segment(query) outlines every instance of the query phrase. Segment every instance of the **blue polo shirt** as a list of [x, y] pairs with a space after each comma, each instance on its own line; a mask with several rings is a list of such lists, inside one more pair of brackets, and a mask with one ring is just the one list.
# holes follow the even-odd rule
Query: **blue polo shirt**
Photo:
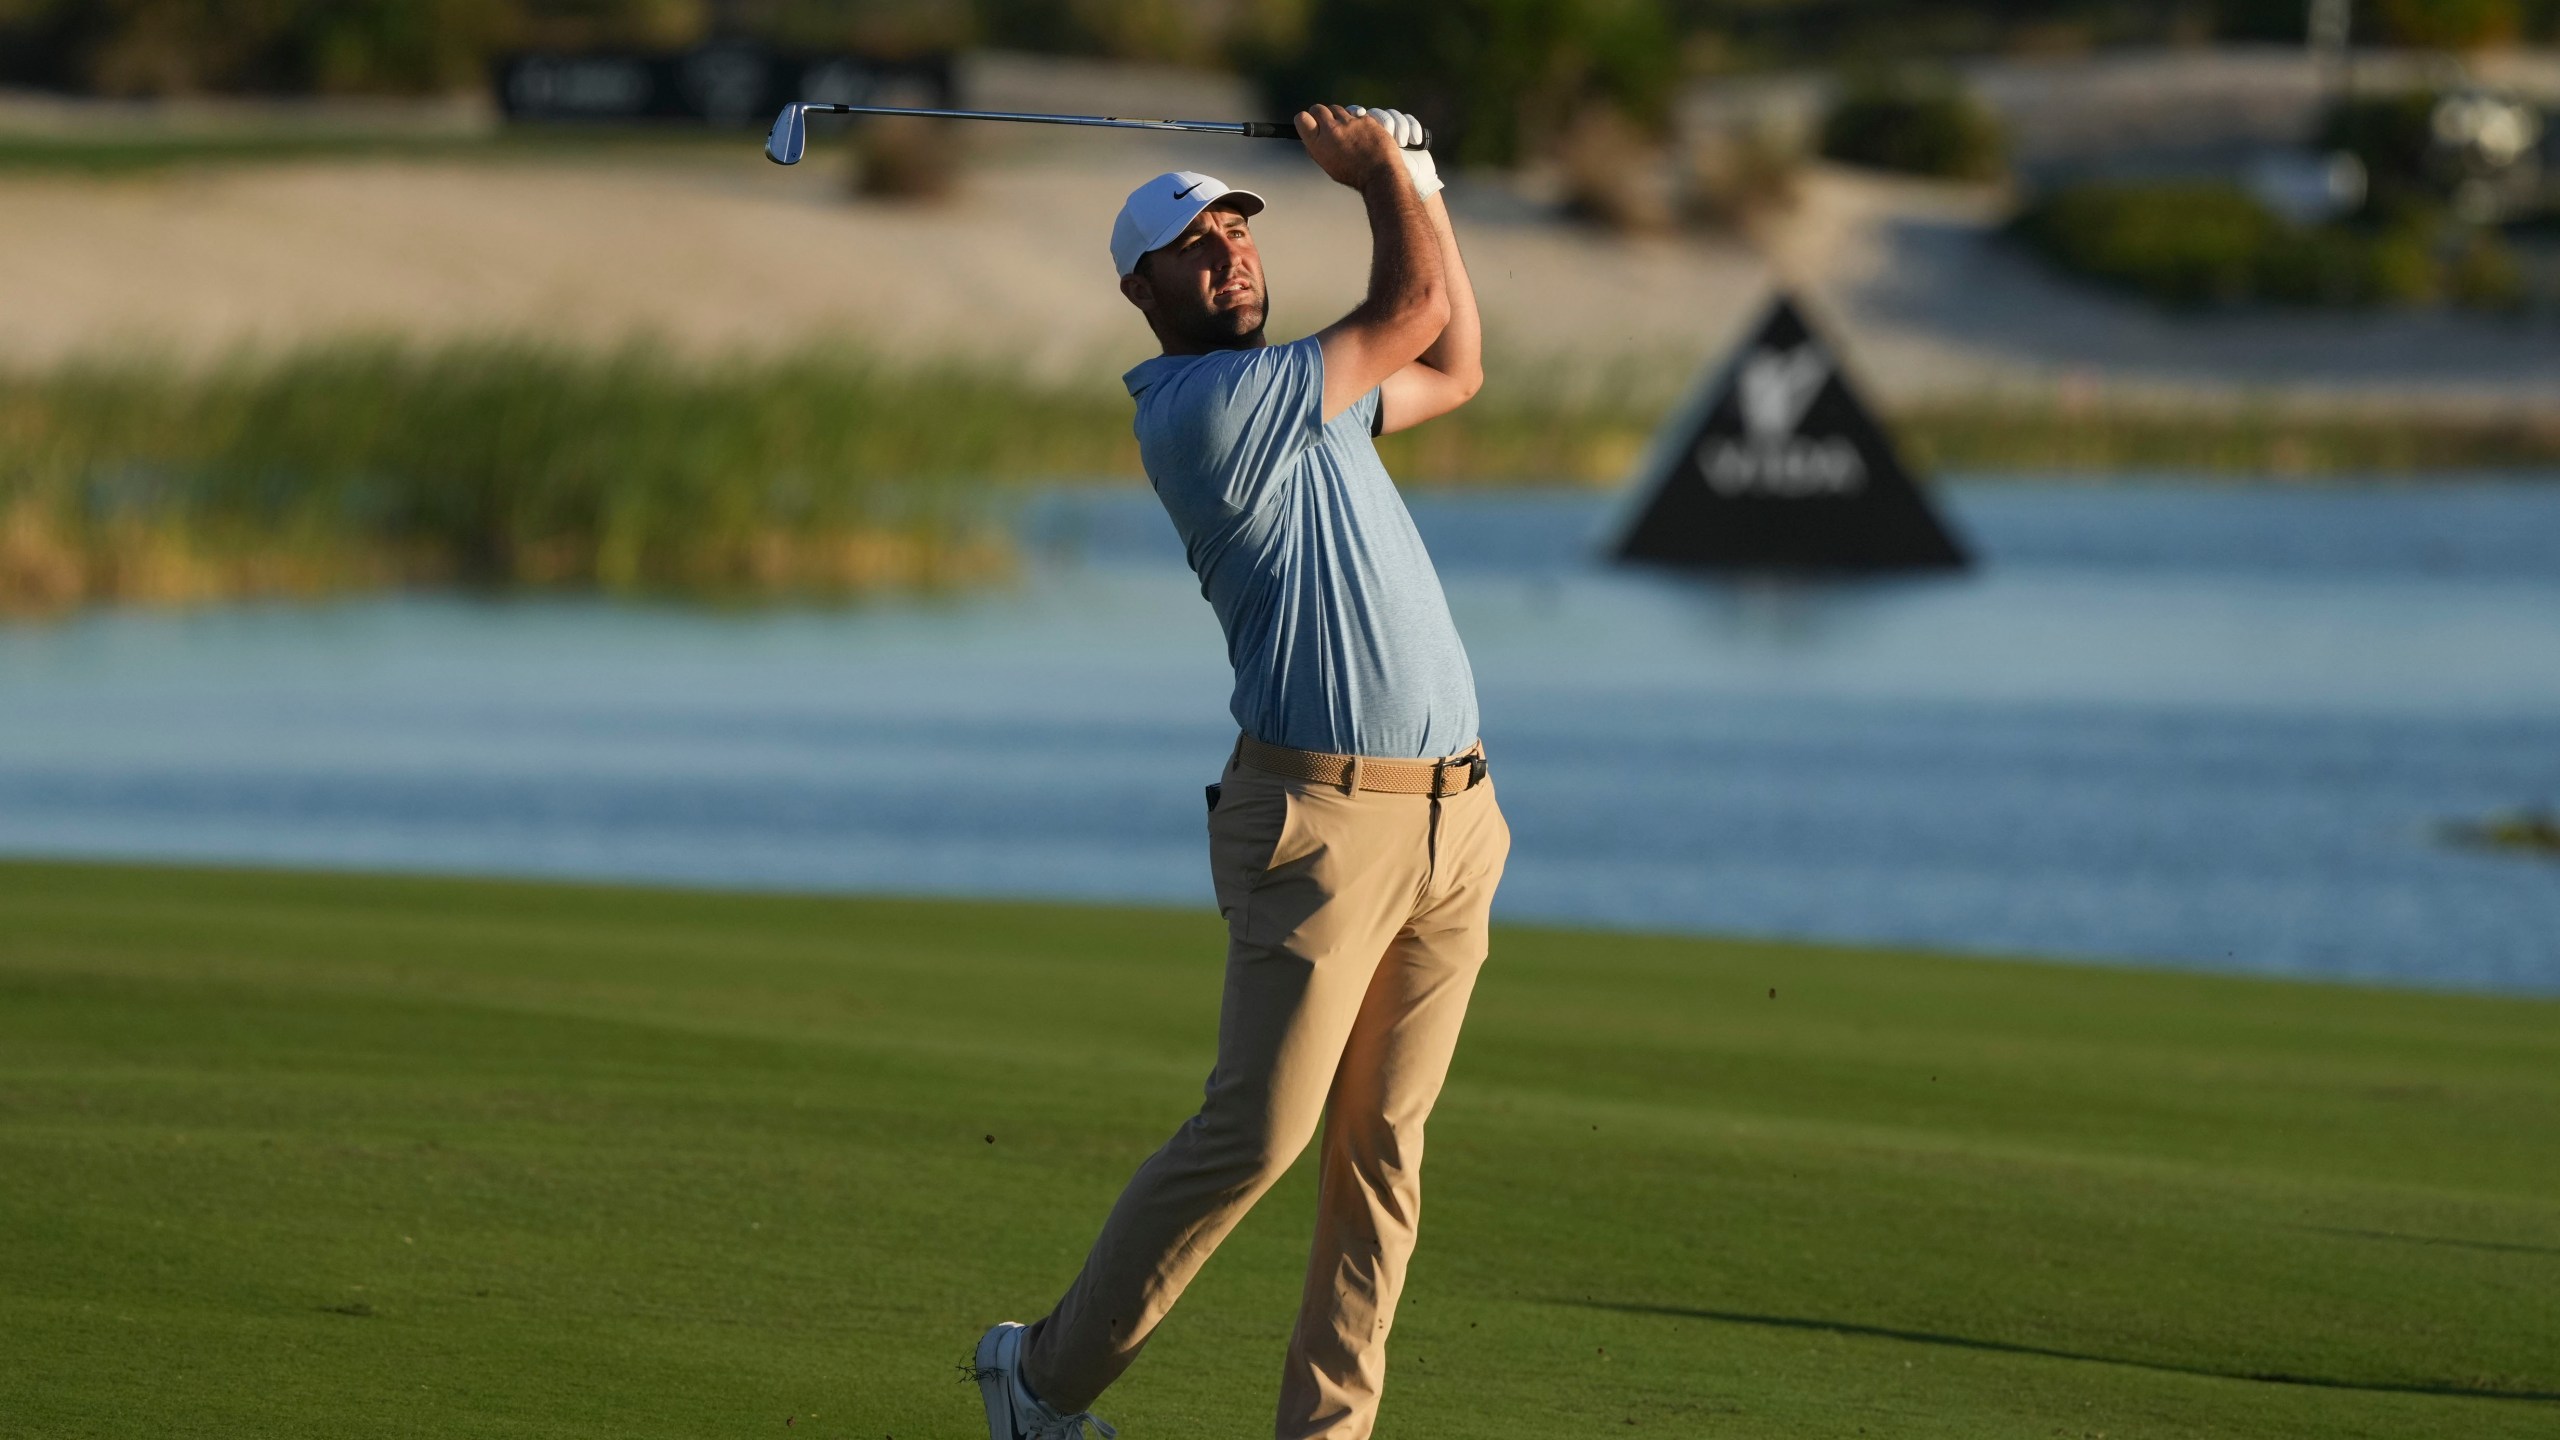
[[1371, 441], [1382, 397], [1375, 388], [1328, 423], [1322, 419], [1323, 357], [1315, 337], [1282, 346], [1149, 359], [1123, 377], [1136, 403], [1135, 429], [1147, 475], [1184, 542], [1188, 560], [1223, 627], [1236, 680], [1230, 709], [1243, 731], [1267, 743], [1313, 751], [1397, 758], [1435, 758], [1467, 749], [1477, 739], [1479, 718], [1471, 669], [1429, 556]]

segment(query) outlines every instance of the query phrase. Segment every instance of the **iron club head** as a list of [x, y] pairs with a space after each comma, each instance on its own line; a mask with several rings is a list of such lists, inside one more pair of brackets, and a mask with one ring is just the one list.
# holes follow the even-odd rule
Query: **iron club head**
[[785, 105], [776, 119], [769, 133], [765, 148], [768, 159], [777, 164], [792, 165], [800, 161], [805, 151], [806, 135], [805, 106], [804, 102], [792, 102]]

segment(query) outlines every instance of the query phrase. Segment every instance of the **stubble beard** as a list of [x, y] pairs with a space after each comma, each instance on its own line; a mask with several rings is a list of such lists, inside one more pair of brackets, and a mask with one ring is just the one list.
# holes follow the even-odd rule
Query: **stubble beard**
[[1184, 339], [1209, 349], [1255, 348], [1262, 345], [1268, 307], [1267, 290], [1258, 285], [1250, 303], [1222, 312], [1203, 308], [1183, 317], [1181, 332]]

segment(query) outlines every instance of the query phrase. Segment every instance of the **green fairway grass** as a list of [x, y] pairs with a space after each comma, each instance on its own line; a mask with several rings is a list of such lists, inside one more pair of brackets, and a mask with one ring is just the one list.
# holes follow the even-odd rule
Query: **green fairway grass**
[[[1210, 1062], [1223, 932], [1212, 914], [974, 902], [770, 897], [420, 879], [0, 864], [0, 1436], [968, 1438], [984, 1427], [956, 1368], [985, 1324], [1046, 1309], [1129, 1171], [1188, 1114]], [[1502, 929], [1431, 1138], [1426, 1225], [1394, 1347], [1382, 1440], [1536, 1437], [2552, 1437], [2560, 1425], [2560, 1004], [1790, 945]], [[1266, 1436], [1313, 1203], [1304, 1164], [1239, 1229], [1124, 1383], [1098, 1407], [1131, 1440]]]

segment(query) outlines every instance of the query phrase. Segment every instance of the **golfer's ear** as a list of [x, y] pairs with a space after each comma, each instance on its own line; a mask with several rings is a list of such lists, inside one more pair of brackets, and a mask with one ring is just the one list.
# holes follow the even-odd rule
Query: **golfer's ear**
[[1141, 271], [1135, 271], [1119, 279], [1119, 290], [1132, 305], [1144, 312], [1150, 310], [1153, 300], [1152, 287]]

